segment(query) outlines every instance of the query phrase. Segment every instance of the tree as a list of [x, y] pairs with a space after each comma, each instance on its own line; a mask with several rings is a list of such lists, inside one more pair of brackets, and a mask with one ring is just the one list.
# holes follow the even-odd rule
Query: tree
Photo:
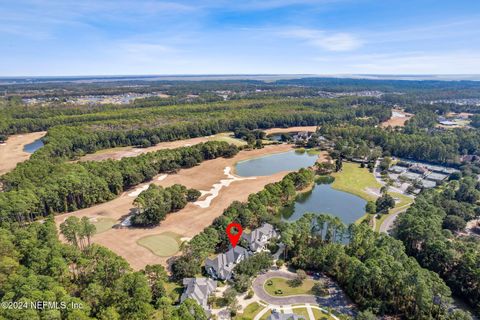
[[373, 314], [370, 310], [366, 310], [358, 313], [355, 319], [358, 320], [376, 320], [377, 318], [374, 313]]
[[370, 214], [373, 214], [377, 212], [376, 205], [377, 204], [373, 201], [368, 201], [365, 207], [366, 212]]
[[201, 192], [199, 190], [193, 189], [192, 188], [187, 190], [187, 195], [186, 195], [188, 203], [189, 202], [195, 202], [201, 196]]
[[[207, 320], [208, 318], [203, 309], [195, 300], [191, 299], [187, 299], [182, 302], [174, 312], [174, 314], [178, 319], [187, 320]], [[175, 316], [174, 319], [176, 319]]]
[[376, 207], [376, 211], [379, 213], [384, 213], [388, 211], [391, 208], [395, 207], [395, 201], [392, 196], [391, 196], [387, 193], [383, 193], [376, 201], [375, 203]]
[[443, 228], [448, 229], [452, 231], [460, 231], [466, 228], [466, 221], [460, 217], [455, 215], [447, 215], [444, 220], [443, 223]]
[[312, 292], [317, 296], [325, 296], [329, 294], [328, 290], [323, 282], [316, 282], [312, 288]]

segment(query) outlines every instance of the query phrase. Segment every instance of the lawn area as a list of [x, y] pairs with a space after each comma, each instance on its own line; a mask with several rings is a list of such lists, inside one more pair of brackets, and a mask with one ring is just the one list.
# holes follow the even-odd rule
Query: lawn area
[[158, 256], [165, 257], [171, 256], [178, 252], [180, 248], [181, 241], [180, 240], [181, 236], [175, 233], [171, 232], [167, 232], [156, 235], [152, 235], [141, 238], [136, 243], [148, 249], [153, 253]]
[[331, 184], [333, 188], [338, 190], [347, 192], [358, 196], [368, 201], [372, 201], [376, 200], [376, 196], [370, 193], [365, 190], [367, 188], [371, 188], [380, 189], [381, 185], [375, 178], [373, 174], [369, 172], [368, 168], [361, 168], [359, 164], [355, 163], [344, 162], [343, 165], [342, 170], [331, 175], [335, 177], [335, 181]]
[[310, 318], [308, 314], [307, 308], [303, 307], [301, 308], [292, 308], [293, 313], [300, 316], [301, 316], [305, 318], [303, 319], [310, 320]]
[[[311, 279], [307, 279], [303, 281], [302, 285], [295, 287], [290, 286], [288, 282], [290, 280], [283, 278], [273, 277], [275, 278], [270, 278], [265, 281], [264, 286], [265, 291], [272, 296], [282, 297], [287, 296], [306, 294], [313, 294], [311, 290], [316, 281]], [[275, 294], [276, 290], [280, 290], [283, 292], [280, 294]], [[271, 280], [272, 284], [270, 286], [269, 283]]]
[[91, 220], [92, 223], [96, 228], [95, 234], [98, 234], [106, 231], [112, 228], [117, 222], [115, 219], [111, 218], [96, 218]]
[[254, 319], [254, 318], [264, 307], [257, 303], [258, 302], [253, 302], [246, 307], [243, 313], [239, 313], [234, 319], [237, 320], [250, 319]]
[[173, 302], [179, 301], [180, 299], [180, 297], [184, 289], [181, 285], [175, 282], [172, 282], [168, 281], [170, 282], [165, 282], [164, 285], [166, 290], [167, 296], [171, 298]]
[[313, 313], [316, 320], [334, 320], [334, 319], [330, 314], [322, 312], [322, 311], [318, 309], [312, 308]]
[[262, 320], [267, 320], [270, 315], [272, 314], [271, 310], [269, 310], [259, 319]]
[[[358, 196], [368, 201], [375, 201], [377, 197], [373, 194], [366, 191], [366, 188], [379, 189], [383, 186], [375, 179], [373, 174], [366, 168], [361, 168], [359, 164], [347, 162], [343, 163], [342, 171], [331, 174], [335, 177], [335, 181], [331, 184], [333, 188], [338, 190], [347, 192]], [[396, 207], [390, 210], [390, 214], [403, 210], [409, 206], [413, 201], [413, 199], [405, 195], [393, 192], [389, 192], [390, 195], [395, 198], [400, 200], [396, 205]], [[376, 221], [376, 228], [377, 232], [385, 219], [386, 219], [387, 215], [382, 215], [381, 219]], [[364, 215], [363, 217], [355, 222], [359, 223], [365, 219], [368, 215]]]
[[209, 140], [216, 141], [222, 141], [226, 142], [230, 144], [233, 144], [237, 146], [243, 146], [247, 144], [246, 141], [240, 139], [234, 138], [232, 133], [221, 133], [214, 135], [215, 136], [209, 138]]

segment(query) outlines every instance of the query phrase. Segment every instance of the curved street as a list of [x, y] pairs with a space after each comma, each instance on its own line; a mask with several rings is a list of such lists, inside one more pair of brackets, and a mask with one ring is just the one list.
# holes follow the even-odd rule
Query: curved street
[[273, 277], [281, 277], [289, 279], [295, 278], [296, 274], [292, 272], [284, 270], [271, 270], [258, 276], [254, 281], [252, 285], [255, 294], [262, 300], [270, 304], [280, 306], [298, 304], [313, 304], [333, 308], [342, 313], [347, 314], [352, 316], [356, 314], [355, 307], [337, 284], [329, 278], [325, 276], [321, 276], [327, 286], [328, 290], [330, 294], [325, 297], [310, 295], [300, 295], [284, 297], [275, 297], [270, 295], [264, 290], [263, 286], [266, 280]]

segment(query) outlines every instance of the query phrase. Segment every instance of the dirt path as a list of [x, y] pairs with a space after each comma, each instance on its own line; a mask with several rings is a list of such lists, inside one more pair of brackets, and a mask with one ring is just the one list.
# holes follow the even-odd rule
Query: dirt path
[[45, 132], [36, 132], [30, 133], [10, 136], [6, 142], [7, 143], [0, 144], [0, 176], [10, 171], [15, 168], [17, 164], [26, 160], [31, 156], [31, 154], [23, 150], [25, 145], [29, 144], [42, 137], [47, 133]]
[[[132, 267], [138, 270], [149, 264], [156, 264], [160, 263], [166, 265], [169, 257], [158, 257], [145, 248], [138, 245], [137, 240], [145, 236], [167, 232], [173, 232], [185, 238], [190, 238], [197, 234], [212, 223], [233, 201], [246, 201], [249, 194], [262, 190], [266, 184], [281, 180], [289, 172], [281, 172], [270, 176], [263, 176], [245, 180], [235, 180], [227, 186], [220, 189], [217, 196], [212, 200], [209, 207], [203, 208], [192, 203], [187, 204], [185, 208], [175, 213], [169, 214], [165, 220], [157, 227], [144, 229], [140, 228], [115, 228], [93, 236], [93, 241], [109, 248], [129, 261]], [[168, 186], [177, 183], [200, 190], [210, 190], [213, 185], [228, 177], [225, 173], [225, 167], [233, 168], [236, 162], [247, 159], [273, 153], [291, 150], [291, 145], [282, 144], [249, 151], [242, 151], [234, 157], [229, 159], [222, 158], [206, 161], [195, 167], [181, 170], [176, 174], [165, 176], [160, 174], [151, 181], [157, 185]], [[132, 212], [136, 191], [149, 185], [145, 183], [125, 192], [114, 200], [88, 208], [57, 216], [56, 221], [58, 225], [69, 216], [74, 215], [78, 217], [86, 216], [91, 217], [103, 217], [112, 218], [120, 222]]]

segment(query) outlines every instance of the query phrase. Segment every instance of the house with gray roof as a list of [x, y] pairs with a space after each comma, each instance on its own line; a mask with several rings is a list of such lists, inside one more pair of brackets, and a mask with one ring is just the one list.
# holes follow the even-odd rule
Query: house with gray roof
[[272, 225], [268, 223], [264, 223], [262, 226], [256, 229], [249, 233], [243, 232], [241, 238], [245, 240], [248, 244], [249, 249], [253, 252], [258, 252], [266, 250], [267, 243], [273, 238], [277, 238], [279, 236]]
[[208, 274], [212, 276], [213, 279], [227, 280], [231, 279], [235, 265], [252, 255], [248, 250], [242, 247], [237, 245], [236, 247], [232, 248], [225, 253], [217, 255], [215, 258], [211, 259], [207, 258], [205, 262], [205, 268]]
[[208, 297], [214, 292], [217, 287], [216, 281], [208, 278], [183, 278], [183, 285], [186, 287], [180, 298], [181, 302], [189, 298], [195, 300], [203, 309], [207, 311], [209, 310], [208, 301]]

